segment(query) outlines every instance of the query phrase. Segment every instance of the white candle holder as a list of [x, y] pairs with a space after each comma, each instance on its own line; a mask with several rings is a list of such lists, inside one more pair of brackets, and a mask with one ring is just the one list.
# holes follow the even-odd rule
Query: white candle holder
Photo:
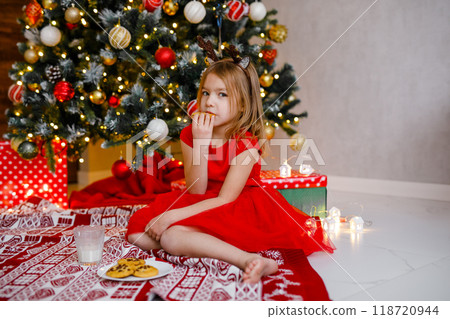
[[299, 169], [299, 173], [305, 175], [309, 175], [313, 173], [314, 171], [314, 169], [310, 166], [312, 165], [306, 164], [301, 164]]
[[291, 177], [291, 169], [292, 169], [290, 165], [289, 165], [286, 160], [280, 167], [279, 169], [280, 173], [280, 177]]
[[350, 219], [350, 230], [353, 232], [359, 233], [363, 231], [364, 227], [364, 220], [359, 216], [355, 216]]
[[332, 207], [328, 212], [327, 217], [329, 217], [334, 219], [336, 223], [340, 223], [341, 211], [336, 207]]

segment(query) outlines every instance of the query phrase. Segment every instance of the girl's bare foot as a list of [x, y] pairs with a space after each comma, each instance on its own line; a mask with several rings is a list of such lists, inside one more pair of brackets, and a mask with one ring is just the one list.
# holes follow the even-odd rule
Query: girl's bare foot
[[278, 271], [278, 264], [274, 260], [266, 258], [257, 255], [248, 261], [244, 271], [243, 278], [243, 282], [253, 284], [258, 283], [261, 277], [273, 274]]

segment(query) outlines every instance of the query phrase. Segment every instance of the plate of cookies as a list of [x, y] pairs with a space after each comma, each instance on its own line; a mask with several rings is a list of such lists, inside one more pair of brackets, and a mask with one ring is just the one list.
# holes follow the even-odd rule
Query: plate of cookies
[[97, 273], [100, 277], [111, 280], [122, 281], [140, 281], [158, 278], [165, 276], [173, 271], [173, 266], [168, 263], [157, 261], [153, 259], [125, 258], [119, 260], [115, 263], [109, 264], [99, 268]]

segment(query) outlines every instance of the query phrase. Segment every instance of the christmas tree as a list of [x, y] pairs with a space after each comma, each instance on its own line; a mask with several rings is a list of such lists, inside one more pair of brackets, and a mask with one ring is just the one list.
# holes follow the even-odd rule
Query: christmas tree
[[10, 87], [9, 96], [14, 105], [8, 109], [8, 132], [5, 137], [11, 140], [11, 145], [23, 158], [31, 159], [42, 149], [49, 162], [49, 167], [53, 167], [55, 158], [54, 141], [61, 142], [67, 149], [68, 159], [73, 161], [80, 158], [88, 143], [104, 140], [102, 146], [108, 147], [122, 144], [139, 135], [136, 145], [145, 149], [165, 137], [178, 138], [182, 128], [189, 124], [189, 114], [193, 108], [201, 74], [207, 65], [206, 54], [197, 44], [198, 35], [212, 42], [220, 56], [225, 47], [234, 45], [242, 56], [249, 56], [257, 68], [260, 79], [267, 138], [273, 137], [275, 128], [280, 127], [290, 135], [296, 133], [295, 126], [306, 113], [295, 114], [290, 111], [299, 101], [293, 94], [298, 88], [292, 67], [288, 63], [277, 69], [275, 61], [277, 51], [272, 42], [284, 42], [288, 30], [274, 18], [276, 11], [267, 12], [263, 3], [254, 1], [124, 0], [30, 0], [24, 8], [24, 15], [18, 20], [22, 25], [26, 42], [17, 44], [26, 61], [14, 63], [9, 76], [15, 83]]

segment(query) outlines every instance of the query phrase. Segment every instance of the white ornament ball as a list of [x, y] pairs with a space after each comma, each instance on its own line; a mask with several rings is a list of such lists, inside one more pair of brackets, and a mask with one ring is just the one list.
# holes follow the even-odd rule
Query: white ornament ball
[[59, 29], [53, 26], [49, 25], [45, 27], [40, 31], [40, 38], [42, 43], [47, 46], [51, 47], [55, 46], [60, 42], [61, 38], [61, 33]]
[[193, 24], [197, 24], [201, 22], [204, 18], [206, 15], [206, 10], [202, 3], [198, 1], [191, 1], [185, 6], [184, 10], [184, 14], [186, 18], [189, 22]]
[[152, 119], [147, 126], [146, 131], [149, 136], [150, 139], [153, 140], [159, 141], [163, 139], [168, 135], [169, 129], [165, 121], [161, 119]]
[[109, 33], [109, 41], [112, 46], [117, 49], [123, 49], [127, 47], [130, 43], [131, 39], [131, 35], [129, 31], [125, 28], [121, 26], [117, 26], [113, 28], [112, 28]]
[[265, 5], [261, 2], [252, 2], [254, 3], [250, 4], [249, 18], [254, 21], [260, 21], [264, 19], [266, 15], [267, 11]]

